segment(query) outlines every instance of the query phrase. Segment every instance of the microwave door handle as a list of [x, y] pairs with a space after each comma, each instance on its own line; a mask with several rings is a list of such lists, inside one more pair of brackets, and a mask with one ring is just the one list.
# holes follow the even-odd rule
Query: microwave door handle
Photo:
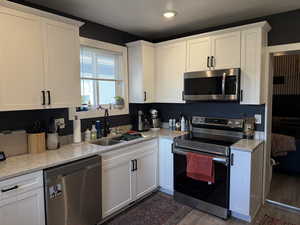
[[226, 74], [224, 71], [222, 78], [222, 95], [225, 96], [226, 95], [225, 90], [226, 75]]

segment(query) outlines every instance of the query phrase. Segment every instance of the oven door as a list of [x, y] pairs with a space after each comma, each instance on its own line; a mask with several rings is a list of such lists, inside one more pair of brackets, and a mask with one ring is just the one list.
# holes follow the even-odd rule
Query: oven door
[[240, 82], [239, 73], [240, 69], [230, 69], [226, 70], [222, 70], [206, 71], [194, 72], [184, 73], [184, 100], [189, 101], [233, 101], [238, 100], [239, 94], [239, 86]]
[[[173, 147], [174, 161], [174, 185], [175, 195], [177, 194], [182, 199], [186, 199], [184, 203], [188, 204], [197, 208], [202, 209], [208, 212], [227, 219], [229, 212], [229, 167], [229, 157], [225, 157], [217, 155], [213, 155], [199, 152], [199, 154], [209, 155], [214, 157], [213, 160], [215, 172], [215, 183], [211, 183], [195, 180], [187, 176], [186, 170], [187, 166], [186, 153], [190, 151], [186, 149], [178, 148]], [[198, 152], [192, 151], [196, 154]]]

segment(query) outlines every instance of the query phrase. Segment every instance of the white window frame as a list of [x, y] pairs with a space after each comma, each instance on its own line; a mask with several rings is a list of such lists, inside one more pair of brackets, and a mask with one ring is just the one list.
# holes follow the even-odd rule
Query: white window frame
[[[119, 115], [129, 114], [128, 87], [128, 74], [127, 53], [127, 49], [126, 47], [113, 44], [105, 42], [95, 40], [81, 37], [80, 40], [80, 45], [83, 46], [94, 48], [96, 48], [107, 51], [115, 52], [120, 55], [121, 55], [122, 60], [120, 62], [122, 81], [123, 83], [122, 87], [122, 92], [123, 92], [121, 96], [124, 98], [125, 104], [123, 109], [113, 109], [115, 108], [108, 106], [110, 105], [100, 105], [104, 108], [108, 108], [109, 110], [109, 114], [110, 116]], [[104, 115], [104, 110], [90, 109], [92, 110], [86, 111], [82, 111], [76, 112], [76, 108], [70, 108], [69, 111], [69, 117], [72, 121], [76, 115], [79, 119], [92, 118], [103, 117]]]

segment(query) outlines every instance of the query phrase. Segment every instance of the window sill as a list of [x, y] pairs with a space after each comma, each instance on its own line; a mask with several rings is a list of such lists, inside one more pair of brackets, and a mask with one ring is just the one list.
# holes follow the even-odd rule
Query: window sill
[[[100, 110], [94, 109], [87, 111], [78, 111], [77, 113], [75, 108], [69, 108], [69, 120], [74, 120], [74, 116], [78, 116], [78, 119], [82, 119], [95, 118], [104, 117], [105, 110]], [[127, 105], [122, 109], [110, 109], [109, 112], [109, 116], [115, 116], [120, 115], [129, 114], [129, 106]]]

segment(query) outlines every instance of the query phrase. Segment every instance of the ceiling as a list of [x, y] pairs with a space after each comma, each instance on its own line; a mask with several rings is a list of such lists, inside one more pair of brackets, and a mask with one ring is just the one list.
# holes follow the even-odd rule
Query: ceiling
[[[156, 39], [165, 37], [167, 35], [173, 35], [192, 31], [258, 17], [294, 10], [300, 8], [300, 0], [26, 0], [29, 2], [48, 7], [57, 10], [101, 24], [134, 34], [149, 39]], [[174, 19], [169, 20], [162, 17], [163, 12], [167, 10], [174, 10], [179, 13]]]

